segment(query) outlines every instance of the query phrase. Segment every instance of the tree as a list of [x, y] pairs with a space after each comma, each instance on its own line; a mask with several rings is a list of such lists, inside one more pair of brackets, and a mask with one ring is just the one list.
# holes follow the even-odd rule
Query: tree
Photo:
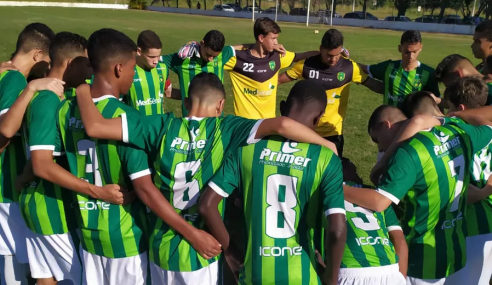
[[367, 17], [366, 15], [367, 11], [367, 1], [369, 0], [363, 0], [363, 11], [364, 19], [368, 18]]
[[287, 0], [287, 5], [288, 3], [289, 9], [292, 11], [293, 10], [295, 6], [296, 0]]
[[439, 22], [441, 22], [444, 16], [445, 11], [448, 6], [449, 8], [450, 0], [442, 0], [441, 3], [440, 8], [441, 8], [439, 16]]
[[410, 6], [412, 4], [413, 0], [391, 0], [395, 7], [398, 11], [398, 16], [405, 16], [406, 11]]

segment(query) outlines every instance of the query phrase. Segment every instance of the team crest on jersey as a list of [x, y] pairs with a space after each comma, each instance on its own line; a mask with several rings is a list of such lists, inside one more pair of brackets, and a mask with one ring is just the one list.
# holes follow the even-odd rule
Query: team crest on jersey
[[422, 84], [421, 85], [421, 81], [420, 78], [416, 77], [414, 80], [414, 87], [416, 88], [420, 88]]
[[275, 70], [276, 65], [274, 61], [270, 61], [269, 64], [270, 69], [273, 71]]
[[337, 78], [339, 81], [343, 81], [345, 78], [345, 73], [343, 72], [338, 72], [337, 77]]
[[164, 80], [163, 75], [159, 75], [159, 80], [160, 82], [164, 82]]

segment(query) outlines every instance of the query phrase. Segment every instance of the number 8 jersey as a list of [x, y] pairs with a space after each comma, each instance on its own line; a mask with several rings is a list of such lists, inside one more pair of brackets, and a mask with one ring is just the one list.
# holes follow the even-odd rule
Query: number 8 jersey
[[291, 142], [284, 139], [272, 137], [241, 149], [229, 156], [222, 167], [208, 185], [221, 196], [226, 197], [236, 189], [240, 189], [240, 195], [243, 199], [245, 219], [248, 233], [248, 241], [244, 267], [240, 274], [240, 284], [321, 284], [315, 269], [316, 260], [314, 253], [314, 233], [319, 225], [317, 218], [322, 215], [326, 216], [339, 213], [344, 214], [343, 177], [340, 159], [329, 149], [316, 145]]

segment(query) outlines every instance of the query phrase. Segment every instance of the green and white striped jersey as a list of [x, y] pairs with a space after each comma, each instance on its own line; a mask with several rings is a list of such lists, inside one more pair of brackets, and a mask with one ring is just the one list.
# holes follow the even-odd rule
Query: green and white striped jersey
[[[117, 184], [126, 189], [131, 190], [132, 186], [131, 180], [150, 174], [147, 156], [144, 151], [132, 148], [124, 143], [107, 140], [98, 140], [88, 137], [84, 129], [76, 98], [60, 102], [57, 114], [57, 130], [66, 152], [71, 173], [76, 176], [98, 186], [110, 184]], [[139, 199], [128, 205], [121, 206], [108, 203], [83, 194], [77, 194], [78, 206], [80, 213], [79, 224], [82, 234], [81, 242], [84, 249], [91, 253], [110, 258], [118, 258], [135, 256], [148, 250], [148, 219], [145, 206]], [[107, 95], [93, 100], [104, 118], [112, 118], [117, 117], [124, 113], [139, 113], [135, 109], [122, 103], [115, 96]]]
[[[63, 188], [46, 180], [37, 177], [27, 188], [23, 189], [20, 198], [20, 208], [27, 225], [33, 232], [44, 235], [62, 234], [76, 228], [75, 194], [71, 191]], [[51, 151], [54, 157], [55, 162], [67, 169], [66, 159], [62, 156], [62, 148], [57, 139], [56, 126], [56, 112], [60, 99], [55, 93], [47, 90], [38, 92], [34, 95], [27, 108], [25, 115], [23, 126], [23, 138], [30, 152], [41, 151]]]
[[[22, 173], [26, 160], [26, 151], [20, 134], [13, 137], [7, 147], [1, 155], [0, 176], [0, 203], [4, 203], [19, 202], [19, 194], [15, 189], [15, 180], [18, 175]], [[14, 70], [6, 71], [0, 74], [0, 116], [6, 113], [27, 85], [26, 79], [23, 74]]]
[[322, 284], [315, 270], [316, 259], [314, 253], [315, 231], [319, 229], [318, 217], [339, 213], [345, 214], [343, 196], [343, 178], [340, 159], [330, 150], [317, 145], [292, 142], [280, 137], [268, 137], [255, 144], [241, 148], [226, 159], [222, 167], [209, 183], [210, 187], [221, 196], [228, 197], [235, 189], [239, 189], [243, 203], [247, 234], [247, 247], [244, 267], [240, 274], [240, 284]]
[[368, 69], [370, 76], [383, 82], [384, 85], [383, 104], [395, 106], [400, 108], [404, 100], [407, 95], [417, 91], [429, 91], [439, 97], [440, 95], [439, 87], [434, 75], [436, 70], [424, 64], [419, 63], [418, 67], [411, 71], [405, 71], [401, 65], [401, 61], [396, 61], [388, 60], [375, 65], [368, 66]]
[[409, 259], [408, 276], [423, 279], [438, 279], [446, 277], [463, 268], [466, 262], [466, 227], [465, 218], [467, 187], [469, 182], [473, 154], [484, 148], [492, 140], [492, 130], [489, 126], [475, 127], [465, 124], [453, 123], [433, 128], [428, 131], [419, 132], [412, 138], [404, 142], [398, 149], [390, 161], [388, 167], [377, 190], [381, 194], [385, 196], [396, 204], [402, 201], [405, 207], [405, 212], [401, 222], [404, 233], [406, 237], [409, 249]]
[[213, 61], [207, 62], [201, 58], [195, 55], [190, 58], [181, 59], [177, 53], [161, 56], [160, 62], [165, 64], [167, 67], [178, 75], [182, 101], [182, 116], [184, 117], [189, 114], [185, 108], [184, 99], [188, 97], [188, 90], [191, 80], [198, 74], [203, 72], [212, 73], [218, 76], [222, 82], [224, 78], [224, 67], [231, 57], [235, 56], [235, 49], [231, 46], [225, 46], [222, 51]]
[[[197, 202], [204, 188], [222, 163], [224, 155], [240, 146], [255, 142], [256, 131], [261, 121], [251, 120], [232, 116], [217, 118], [176, 118], [171, 114], [148, 116], [137, 115], [128, 113], [122, 116], [124, 141], [142, 149], [147, 152], [155, 170], [153, 177], [156, 186], [180, 215], [191, 224], [199, 229], [203, 225], [199, 217]], [[195, 271], [207, 266], [217, 259], [204, 260], [194, 249], [187, 240], [151, 212], [150, 217], [150, 224], [152, 231], [150, 238], [150, 260], [165, 270], [185, 272]]]
[[169, 74], [168, 69], [165, 64], [159, 63], [156, 68], [147, 71], [137, 65], [135, 67], [135, 73], [132, 85], [127, 96], [125, 98], [126, 103], [136, 109], [144, 115], [149, 115], [164, 114], [164, 101], [165, 84]]
[[[375, 212], [359, 206], [355, 204], [345, 201], [345, 206], [347, 221], [347, 240], [341, 265], [341, 268], [360, 268], [385, 266], [397, 263], [398, 259], [394, 247], [389, 238], [389, 232], [393, 230], [402, 230], [392, 206], [383, 212]], [[371, 188], [350, 182], [345, 182], [346, 185], [357, 187]]]

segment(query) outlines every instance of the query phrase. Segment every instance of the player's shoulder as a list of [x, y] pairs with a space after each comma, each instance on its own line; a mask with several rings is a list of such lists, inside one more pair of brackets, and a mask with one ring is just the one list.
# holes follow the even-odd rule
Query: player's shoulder
[[49, 102], [55, 102], [58, 104], [60, 100], [60, 97], [56, 94], [53, 92], [49, 90], [42, 90], [37, 92], [36, 92], [30, 102], [31, 104], [37, 101], [44, 101], [49, 100]]
[[0, 86], [4, 88], [9, 88], [14, 85], [19, 86], [17, 85], [21, 84], [23, 88], [26, 84], [27, 86], [27, 81], [23, 74], [20, 72], [16, 70], [8, 70], [0, 74]]
[[420, 67], [424, 70], [432, 72], [432, 73], [436, 71], [435, 70], [434, 68], [430, 66], [420, 62]]

